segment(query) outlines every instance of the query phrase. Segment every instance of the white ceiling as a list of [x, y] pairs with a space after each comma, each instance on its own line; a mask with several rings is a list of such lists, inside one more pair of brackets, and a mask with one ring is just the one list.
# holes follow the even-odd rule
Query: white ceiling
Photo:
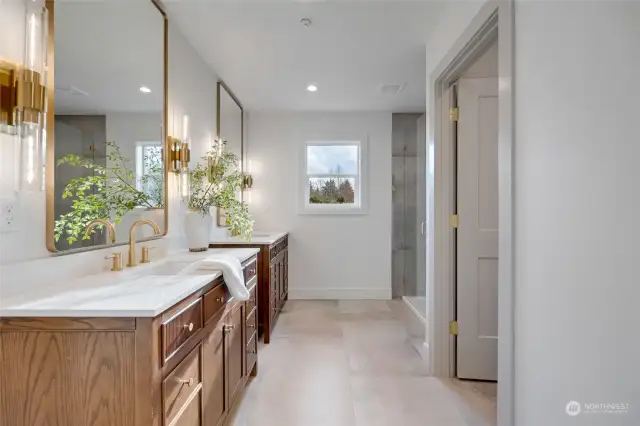
[[[225, 81], [247, 110], [301, 110], [422, 112], [425, 107], [425, 44], [442, 3], [430, 1], [286, 1], [252, 0], [236, 1], [168, 0], [166, 4], [169, 17], [217, 74]], [[406, 85], [401, 93], [382, 93], [381, 85]], [[308, 83], [316, 83], [320, 89], [314, 93], [306, 92]], [[306, 28], [300, 22], [302, 18], [310, 18], [313, 24]]]
[[[101, 1], [55, 0], [55, 65], [54, 70], [55, 88], [55, 114], [104, 114], [110, 112], [148, 112], [163, 111], [163, 17], [151, 1], [113, 0]], [[143, 85], [152, 89], [152, 93], [144, 94], [138, 90]]]

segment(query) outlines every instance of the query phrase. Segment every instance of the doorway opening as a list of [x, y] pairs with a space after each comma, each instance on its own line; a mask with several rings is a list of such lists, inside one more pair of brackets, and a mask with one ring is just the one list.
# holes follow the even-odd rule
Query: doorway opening
[[[512, 228], [513, 206], [512, 154], [513, 140], [513, 2], [486, 2], [430, 74], [429, 125], [429, 149], [433, 148], [435, 165], [428, 174], [428, 259], [429, 271], [427, 283], [429, 303], [429, 359], [433, 375], [442, 377], [497, 381], [497, 425], [511, 425], [514, 421], [514, 369], [513, 236]], [[497, 75], [487, 76], [484, 71], [494, 66], [497, 61]]]

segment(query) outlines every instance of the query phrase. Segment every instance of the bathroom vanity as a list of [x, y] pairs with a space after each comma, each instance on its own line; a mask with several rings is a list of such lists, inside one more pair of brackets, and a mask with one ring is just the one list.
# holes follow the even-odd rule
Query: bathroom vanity
[[255, 232], [251, 241], [246, 241], [236, 237], [230, 237], [216, 240], [209, 245], [213, 248], [227, 248], [254, 247], [260, 250], [258, 257], [258, 269], [259, 273], [258, 284], [258, 298], [260, 302], [258, 310], [258, 319], [260, 335], [264, 335], [264, 343], [269, 344], [272, 330], [285, 303], [288, 298], [288, 263], [289, 259], [288, 246], [288, 233], [284, 232], [263, 233]]
[[[258, 249], [215, 250], [146, 266], [124, 278], [117, 278], [123, 273], [105, 273], [62, 285], [63, 290], [45, 289], [36, 299], [25, 302], [3, 302], [0, 311], [0, 424], [15, 426], [67, 425], [72, 426], [179, 426], [222, 425], [249, 378], [257, 374], [257, 325], [259, 266]], [[251, 297], [246, 301], [237, 301], [231, 297], [220, 273], [216, 271], [189, 271], [188, 265], [200, 255], [201, 260], [215, 252], [234, 255], [242, 262], [245, 278]], [[109, 280], [121, 280], [112, 285]]]

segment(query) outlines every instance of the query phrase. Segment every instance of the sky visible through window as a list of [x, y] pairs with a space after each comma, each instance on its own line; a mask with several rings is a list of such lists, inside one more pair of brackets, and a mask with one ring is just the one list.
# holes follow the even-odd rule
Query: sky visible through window
[[358, 175], [358, 147], [354, 145], [312, 145], [307, 147], [307, 172], [309, 175], [320, 174], [337, 174]]

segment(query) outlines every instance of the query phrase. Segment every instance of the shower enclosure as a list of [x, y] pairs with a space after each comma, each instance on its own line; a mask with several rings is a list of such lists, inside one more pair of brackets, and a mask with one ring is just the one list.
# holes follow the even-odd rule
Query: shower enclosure
[[426, 144], [425, 116], [421, 113], [393, 113], [392, 118], [392, 202], [393, 206], [392, 247], [392, 294], [394, 298], [403, 298], [424, 321], [426, 317], [426, 241], [424, 236], [426, 217]]

